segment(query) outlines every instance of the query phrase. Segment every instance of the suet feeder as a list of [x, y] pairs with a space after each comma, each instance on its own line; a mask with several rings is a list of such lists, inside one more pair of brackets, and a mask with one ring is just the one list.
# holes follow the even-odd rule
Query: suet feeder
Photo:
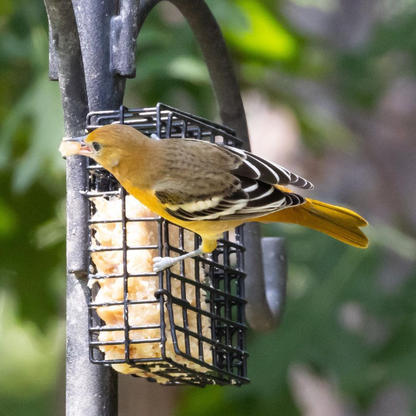
[[[243, 226], [237, 228], [232, 238], [226, 232], [218, 247], [208, 258], [200, 257], [183, 261], [175, 267], [156, 273], [151, 268], [151, 257], [179, 255], [199, 247], [200, 239], [197, 235], [174, 225], [151, 213], [130, 196], [106, 170], [90, 161], [88, 168], [89, 174], [88, 189], [85, 195], [89, 201], [89, 236], [90, 269], [89, 278], [91, 293], [89, 305], [90, 317], [90, 354], [92, 363], [110, 364], [120, 372], [145, 377], [152, 381], [173, 385], [190, 384], [201, 386], [209, 384], [229, 384], [240, 385], [248, 382], [247, 374], [245, 342], [246, 331], [245, 314]], [[159, 103], [156, 108], [136, 109], [132, 110], [122, 107], [117, 111], [93, 112], [88, 115], [87, 130], [91, 131], [103, 125], [114, 123], [126, 124], [155, 139], [172, 138], [190, 138], [241, 147], [241, 142], [230, 129]]]

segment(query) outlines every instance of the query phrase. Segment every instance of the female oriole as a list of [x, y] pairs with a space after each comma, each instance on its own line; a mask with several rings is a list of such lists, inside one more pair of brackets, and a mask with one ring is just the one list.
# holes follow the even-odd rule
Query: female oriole
[[367, 225], [367, 221], [351, 210], [306, 198], [286, 188], [289, 185], [305, 189], [314, 188], [310, 182], [280, 166], [240, 149], [193, 139], [171, 139], [155, 140], [126, 125], [112, 124], [95, 130], [87, 136], [63, 142], [62, 151], [67, 155], [76, 154], [91, 157], [115, 176], [127, 191], [154, 212], [173, 223], [199, 234], [202, 238], [202, 244], [199, 249], [178, 258], [154, 258], [154, 270], [160, 271], [182, 259], [213, 251], [223, 232], [249, 221], [294, 223], [317, 230], [348, 244], [362, 248], [368, 247], [368, 239], [359, 228]]

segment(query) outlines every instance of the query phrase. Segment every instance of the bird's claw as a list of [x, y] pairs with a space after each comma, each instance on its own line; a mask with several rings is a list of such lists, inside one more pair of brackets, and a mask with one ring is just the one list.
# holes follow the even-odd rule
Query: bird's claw
[[169, 257], [156, 257], [154, 258], [153, 259], [153, 271], [155, 272], [159, 272], [176, 264], [177, 260], [173, 258]]

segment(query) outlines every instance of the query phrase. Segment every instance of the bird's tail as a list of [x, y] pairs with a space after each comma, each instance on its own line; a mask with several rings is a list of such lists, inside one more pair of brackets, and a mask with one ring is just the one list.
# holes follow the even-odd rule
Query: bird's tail
[[307, 198], [306, 203], [299, 206], [278, 211], [256, 220], [263, 222], [278, 222], [299, 224], [324, 233], [345, 243], [356, 247], [363, 248], [368, 247], [368, 238], [359, 228], [368, 225], [366, 220], [351, 210]]

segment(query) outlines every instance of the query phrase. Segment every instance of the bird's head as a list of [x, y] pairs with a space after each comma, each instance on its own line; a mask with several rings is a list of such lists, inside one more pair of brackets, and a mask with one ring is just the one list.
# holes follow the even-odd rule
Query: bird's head
[[129, 159], [130, 155], [141, 153], [140, 148], [144, 146], [150, 139], [135, 129], [129, 126], [117, 124], [112, 124], [97, 129], [86, 136], [63, 141], [61, 145], [60, 150], [63, 156], [78, 155], [88, 156], [107, 169], [111, 171], [118, 166], [122, 160]]

